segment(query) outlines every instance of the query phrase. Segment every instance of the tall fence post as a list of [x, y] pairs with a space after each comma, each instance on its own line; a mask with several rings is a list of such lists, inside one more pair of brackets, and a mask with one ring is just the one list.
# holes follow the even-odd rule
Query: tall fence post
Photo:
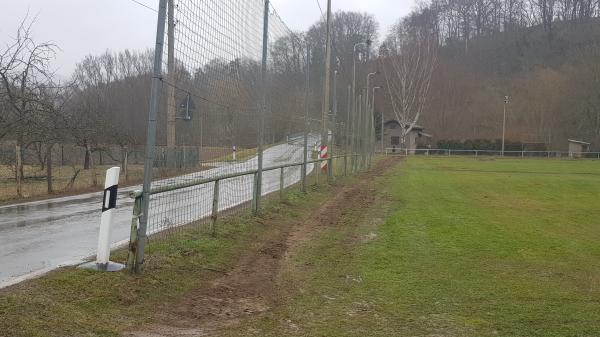
[[373, 90], [373, 100], [371, 104], [371, 110], [369, 114], [369, 169], [373, 163], [373, 155], [375, 152], [375, 90]]
[[262, 62], [261, 70], [262, 78], [262, 100], [260, 109], [259, 126], [258, 155], [257, 154], [258, 163], [256, 188], [255, 203], [255, 207], [254, 211], [257, 212], [260, 208], [260, 202], [262, 195], [262, 184], [263, 162], [263, 148], [265, 128], [265, 121], [267, 105], [267, 68], [268, 46], [269, 16], [269, 10], [270, 4], [269, 0], [264, 0], [264, 7], [263, 30], [263, 39]]
[[284, 182], [285, 184], [284, 177], [284, 169], [283, 166], [280, 170], [280, 199], [283, 199], [284, 197]]
[[306, 63], [306, 70], [305, 104], [304, 126], [303, 143], [303, 163], [301, 167], [301, 190], [304, 194], [306, 191], [307, 162], [308, 158], [308, 134], [309, 122], [308, 118], [309, 114], [310, 87], [310, 46], [307, 46]]
[[333, 182], [333, 173], [332, 158], [332, 154], [330, 153], [330, 149], [327, 149], [327, 156], [326, 160], [327, 164], [327, 178], [329, 183]]
[[257, 213], [258, 211], [257, 194], [258, 176], [258, 172], [255, 172], [253, 175], [253, 183], [252, 202], [252, 209], [254, 213]]
[[126, 182], [130, 181], [129, 180], [129, 172], [128, 168], [129, 164], [129, 151], [127, 146], [126, 145], [124, 149], [123, 168], [123, 175]]
[[[321, 161], [319, 160], [313, 164], [314, 166], [315, 172], [315, 174], [316, 186], [317, 184], [318, 186], [321, 173]], [[317, 158], [320, 159], [320, 157], [321, 156], [317, 155]]]
[[364, 89], [365, 95], [364, 94], [363, 117], [363, 156], [362, 167], [363, 171], [367, 171], [368, 142], [369, 125], [368, 120], [369, 107], [368, 100], [368, 94], [367, 89]]
[[361, 122], [361, 113], [362, 95], [358, 95], [356, 103], [356, 107], [355, 114], [356, 121], [354, 129], [355, 133], [355, 150], [356, 156], [353, 161], [353, 172], [355, 173], [359, 171], [360, 157], [361, 129], [362, 131]]
[[167, 6], [167, 0], [160, 0], [158, 13], [156, 43], [154, 59], [154, 66], [152, 82], [150, 109], [148, 117], [147, 130], [146, 156], [144, 167], [144, 180], [142, 194], [142, 208], [138, 231], [136, 238], [137, 244], [135, 261], [131, 270], [139, 274], [143, 268], [146, 233], [148, 218], [151, 187], [152, 173], [154, 162], [154, 151], [156, 140], [157, 116], [161, 91], [162, 68]]
[[142, 197], [140, 191], [135, 191], [130, 193], [130, 197], [135, 199], [134, 204], [132, 217], [131, 221], [130, 240], [129, 247], [128, 260], [127, 265], [130, 272], [134, 272], [135, 270], [137, 251], [138, 231], [140, 219], [142, 212]]
[[211, 227], [211, 232], [213, 236], [215, 235], [216, 231], [216, 227], [218, 218], [219, 206], [219, 198], [220, 180], [216, 180], [214, 183], [213, 200], [212, 205], [212, 209], [211, 220], [212, 218]]
[[348, 84], [347, 101], [347, 112], [345, 130], [344, 145], [345, 149], [344, 166], [344, 175], [347, 176], [347, 164], [348, 166], [347, 159], [348, 153], [352, 153], [351, 149], [350, 134], [351, 123], [352, 107], [352, 86]]
[[308, 136], [306, 131], [305, 130], [304, 136], [304, 140], [303, 145], [304, 143], [303, 156], [303, 162], [301, 168], [301, 176], [302, 174], [301, 181], [301, 188], [302, 192], [306, 193], [307, 175], [308, 144]]
[[356, 144], [356, 128], [357, 124], [356, 120], [357, 116], [357, 107], [356, 109], [357, 102], [353, 92], [353, 98], [352, 111], [350, 131], [350, 151], [352, 155], [350, 163], [351, 173], [355, 173], [355, 164]]
[[367, 93], [366, 89], [362, 89], [363, 92], [360, 112], [361, 116], [361, 160], [360, 167], [361, 171], [366, 170], [366, 162], [367, 140], [367, 130], [368, 126], [367, 119], [368, 104], [367, 103]]

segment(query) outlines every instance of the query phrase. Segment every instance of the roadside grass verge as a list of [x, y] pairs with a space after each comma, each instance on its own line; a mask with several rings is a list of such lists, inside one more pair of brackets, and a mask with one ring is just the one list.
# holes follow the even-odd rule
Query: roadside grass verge
[[233, 153], [231, 153], [224, 155], [211, 159], [212, 162], [220, 162], [239, 161], [239, 162], [247, 160], [257, 155], [257, 150], [256, 148], [252, 148], [246, 149], [241, 148], [236, 150], [236, 158], [234, 161], [233, 157]]
[[[99, 273], [73, 268], [63, 268], [41, 278], [29, 281], [0, 291], [0, 337], [31, 336], [116, 336], [137, 326], [152, 323], [160, 307], [172, 303], [176, 303], [191, 290], [203, 287], [206, 283], [225, 272], [235, 263], [236, 259], [248, 249], [268, 236], [275, 228], [264, 225], [265, 221], [273, 221], [295, 219], [310, 211], [329, 194], [330, 186], [311, 186], [311, 193], [307, 195], [289, 190], [283, 203], [273, 199], [267, 202], [261, 216], [255, 217], [248, 214], [243, 216], [223, 219], [217, 226], [217, 235], [213, 238], [206, 229], [189, 229], [165, 238], [153, 238], [149, 244], [145, 272], [140, 276], [132, 276], [126, 273]], [[112, 256], [113, 261], [126, 261], [126, 251], [116, 251]]]
[[[53, 171], [53, 193], [48, 195], [46, 170], [40, 171], [38, 166], [28, 165], [24, 167], [25, 177], [23, 183], [23, 197], [18, 197], [16, 190], [16, 183], [13, 169], [7, 170], [6, 167], [0, 166], [0, 205], [72, 195], [83, 193], [98, 192], [103, 190], [106, 170], [116, 165], [95, 166], [95, 170], [84, 170], [82, 166], [54, 166]], [[201, 171], [211, 169], [209, 165], [198, 166], [183, 169], [155, 168], [153, 176], [157, 179], [164, 179]], [[121, 170], [120, 187], [134, 186], [143, 183], [143, 165], [129, 164], [128, 169], [128, 176], [126, 180]], [[76, 172], [78, 172], [71, 186], [71, 182]], [[96, 184], [94, 187], [94, 172]]]
[[[40, 170], [39, 166], [28, 165], [24, 166], [23, 197], [19, 198], [17, 194], [14, 168], [0, 165], [0, 203], [7, 203], [17, 201], [23, 201], [31, 198], [48, 197], [46, 174], [46, 170]], [[98, 191], [102, 190], [105, 170], [112, 166], [105, 165], [96, 167], [96, 176], [97, 186], [93, 186], [93, 170], [84, 170], [82, 166], [54, 166], [53, 171], [53, 184], [55, 192], [53, 195], [63, 195], [89, 191]], [[143, 165], [129, 165], [129, 179], [128, 183], [132, 184], [140, 182], [143, 176]], [[73, 179], [72, 186], [69, 185]], [[124, 183], [121, 185], [128, 185]]]
[[479, 160], [460, 158], [410, 158], [406, 163], [375, 182], [377, 202], [373, 208], [348, 213], [335, 228], [326, 229], [290, 255], [289, 264], [277, 280], [283, 303], [270, 312], [247, 321], [240, 327], [224, 332], [223, 336], [518, 336], [526, 337], [571, 336], [600, 336], [600, 238], [600, 161], [514, 160]]

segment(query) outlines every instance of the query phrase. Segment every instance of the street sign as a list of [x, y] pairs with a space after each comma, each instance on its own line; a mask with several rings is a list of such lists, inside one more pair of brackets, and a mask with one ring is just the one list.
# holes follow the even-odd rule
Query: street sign
[[191, 120], [194, 112], [196, 108], [195, 104], [190, 94], [188, 94], [185, 99], [183, 99], [179, 105], [179, 115], [178, 119], [188, 120], [187, 121]]

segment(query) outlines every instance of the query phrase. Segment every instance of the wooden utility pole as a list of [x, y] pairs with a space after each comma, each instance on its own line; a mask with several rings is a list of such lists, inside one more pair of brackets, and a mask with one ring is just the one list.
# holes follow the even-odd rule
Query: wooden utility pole
[[328, 145], [328, 135], [329, 131], [328, 124], [328, 117], [330, 110], [330, 91], [331, 69], [331, 32], [332, 28], [331, 15], [331, 0], [328, 0], [327, 13], [327, 26], [326, 33], [327, 31], [326, 44], [326, 50], [324, 84], [324, 96], [322, 108], [323, 115], [322, 122], [322, 126], [321, 141], [322, 145]]
[[175, 39], [174, 0], [168, 0], [168, 91], [167, 114], [167, 146], [170, 150], [176, 147], [176, 115], [175, 92], [174, 81], [175, 83]]

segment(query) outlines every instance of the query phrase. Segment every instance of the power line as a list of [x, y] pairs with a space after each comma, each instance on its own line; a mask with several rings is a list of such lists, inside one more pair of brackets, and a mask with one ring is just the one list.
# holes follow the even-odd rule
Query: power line
[[321, 16], [324, 17], [324, 14], [319, 0], [316, 0], [318, 7], [321, 13]]
[[139, 1], [135, 0], [129, 0], [132, 2], [145, 8], [157, 13], [158, 11], [155, 9]]

